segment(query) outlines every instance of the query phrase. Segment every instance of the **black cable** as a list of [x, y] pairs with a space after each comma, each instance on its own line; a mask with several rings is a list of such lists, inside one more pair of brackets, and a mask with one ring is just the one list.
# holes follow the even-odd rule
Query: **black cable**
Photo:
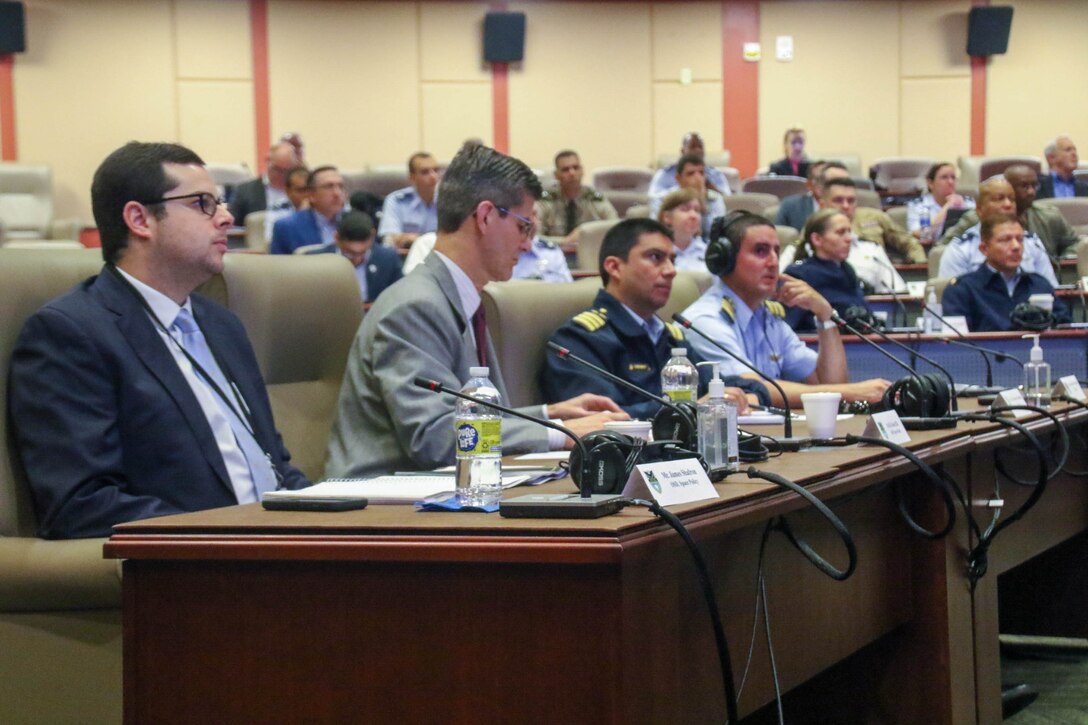
[[740, 722], [731, 661], [726, 637], [708, 568], [698, 546], [679, 518], [656, 502], [639, 499], [628, 499], [630, 504], [646, 507], [672, 527], [688, 547], [695, 565], [697, 575], [708, 607], [718, 653], [727, 712], [727, 722], [735, 725]]
[[[1074, 405], [1083, 409], [1088, 410], [1088, 403], [1076, 399], [1066, 395], [1053, 396], [1052, 399], [1068, 403]], [[1063, 465], [1060, 470], [1072, 476], [1082, 478], [1088, 478], [1088, 471], [1078, 471]], [[1080, 439], [1083, 444], [1087, 443], [1084, 434], [1080, 434]]]
[[842, 570], [836, 568], [823, 558], [805, 541], [796, 537], [784, 516], [780, 516], [775, 519], [775, 528], [783, 533], [792, 544], [821, 571], [837, 581], [842, 581], [850, 577], [856, 568], [857, 558], [856, 547], [852, 537], [845, 525], [826, 505], [810, 492], [796, 483], [777, 474], [749, 467], [746, 471], [749, 478], [760, 478], [779, 485], [799, 495], [811, 504], [834, 528], [842, 540], [848, 554], [848, 566]]
[[915, 521], [908, 508], [903, 486], [898, 479], [895, 486], [896, 490], [897, 505], [902, 516], [908, 527], [925, 538], [938, 539], [947, 535], [955, 525], [955, 501], [961, 498], [947, 480], [937, 474], [933, 469], [910, 450], [893, 442], [882, 439], [848, 434], [844, 438], [847, 443], [862, 443], [884, 447], [908, 460], [931, 481], [944, 502], [947, 522], [944, 527], [937, 531], [930, 531]]

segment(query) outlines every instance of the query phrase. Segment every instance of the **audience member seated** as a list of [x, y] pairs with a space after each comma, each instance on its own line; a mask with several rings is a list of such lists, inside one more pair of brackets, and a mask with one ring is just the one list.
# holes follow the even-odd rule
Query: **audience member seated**
[[[710, 225], [714, 219], [723, 216], [727, 212], [722, 195], [708, 186], [705, 174], [705, 164], [700, 157], [689, 155], [681, 158], [677, 165], [676, 177], [678, 184], [678, 189], [688, 189], [693, 191], [700, 200], [703, 208], [701, 223], [701, 230], [704, 234], [709, 231]], [[651, 197], [649, 201], [650, 213], [651, 218], [658, 218], [664, 195]]]
[[292, 168], [287, 174], [285, 184], [285, 191], [291, 205], [291, 210], [296, 211], [309, 207], [310, 190], [308, 183], [310, 172], [308, 168], [300, 165]]
[[[599, 269], [604, 285], [590, 308], [576, 315], [553, 334], [551, 340], [598, 366], [656, 395], [662, 395], [661, 373], [674, 348], [684, 347], [693, 363], [701, 361], [677, 324], [660, 320], [656, 314], [668, 301], [676, 271], [673, 261], [673, 247], [667, 228], [650, 219], [627, 219], [608, 231], [600, 248]], [[658, 404], [583, 367], [549, 354], [541, 373], [541, 386], [546, 399], [560, 399], [588, 391], [603, 395], [615, 401], [633, 418], [650, 419], [659, 411]], [[750, 401], [769, 404], [770, 399], [762, 383], [726, 375], [726, 394], [742, 412], [747, 412]], [[705, 393], [712, 373], [709, 366], [700, 366], [700, 394]]]
[[[981, 240], [979, 248], [984, 261], [976, 270], [952, 280], [945, 289], [941, 300], [944, 316], [965, 316], [970, 332], [1003, 331], [1017, 329], [1009, 316], [1018, 305], [1029, 303], [1030, 296], [1037, 294], [1054, 294], [1054, 287], [1043, 276], [1022, 270], [1021, 264], [1024, 247], [1024, 230], [1016, 216], [1009, 214], [998, 214], [984, 218], [981, 224]], [[1056, 324], [1071, 322], [1070, 310], [1056, 296], [1053, 301], [1053, 317]]]
[[591, 187], [582, 184], [584, 173], [578, 154], [572, 150], [562, 150], [555, 157], [554, 177], [558, 183], [545, 189], [542, 199], [536, 203], [541, 235], [548, 237], [561, 237], [564, 244], [578, 241], [576, 228], [584, 222], [619, 218], [615, 208], [602, 194]]
[[781, 200], [775, 220], [776, 225], [789, 226], [800, 231], [804, 226], [808, 219], [818, 209], [818, 198], [825, 179], [824, 175], [827, 169], [832, 168], [839, 169], [844, 177], [849, 175], [845, 166], [838, 162], [814, 161], [809, 166], [806, 181], [807, 193], [789, 195]]
[[293, 465], [277, 431], [256, 359], [241, 321], [220, 305], [191, 292], [221, 270], [232, 220], [199, 156], [179, 145], [130, 142], [104, 159], [93, 177], [90, 197], [106, 263], [101, 272], [40, 309], [26, 322], [12, 354], [8, 403], [14, 438], [33, 495], [42, 538], [107, 537], [114, 525], [132, 520], [258, 501], [264, 493], [278, 487], [301, 488], [310, 484]]
[[1055, 198], [1088, 197], [1088, 182], [1076, 179], [1073, 172], [1078, 168], [1079, 160], [1075, 144], [1070, 137], [1062, 135], [1058, 137], [1046, 146], [1044, 153], [1050, 171], [1038, 180], [1038, 198]]
[[702, 203], [697, 193], [690, 189], [679, 189], [666, 195], [661, 204], [658, 220], [671, 230], [675, 256], [674, 264], [677, 270], [706, 272], [705, 257], [706, 244], [701, 235], [702, 213]]
[[1012, 185], [1016, 202], [1016, 213], [1023, 227], [1040, 238], [1050, 257], [1058, 257], [1070, 250], [1079, 240], [1078, 235], [1066, 220], [1060, 210], [1049, 204], [1035, 204], [1038, 176], [1034, 169], [1024, 164], [1017, 164], [1007, 168], [1004, 173], [1006, 180]]
[[782, 176], [788, 175], [808, 178], [809, 162], [804, 153], [805, 141], [805, 132], [799, 128], [789, 128], [782, 137], [785, 157], [769, 165], [768, 173]]
[[[837, 326], [831, 319], [833, 309], [829, 302], [804, 281], [779, 274], [780, 243], [774, 225], [766, 218], [743, 211], [736, 211], [714, 224], [708, 245], [707, 264], [709, 271], [717, 276], [712, 286], [683, 313], [699, 329], [768, 376], [780, 382], [788, 398], [782, 402], [776, 390], [768, 389], [777, 405], [799, 406], [803, 392], [838, 391], [848, 400], [878, 401], [890, 383], [882, 378], [850, 384], [846, 356]], [[819, 337], [818, 352], [808, 348], [784, 320], [786, 307], [800, 307], [815, 314]], [[688, 339], [701, 357], [721, 362], [721, 372], [756, 379], [750, 371], [697, 334]]]
[[[917, 239], [898, 225], [884, 212], [878, 209], [857, 206], [856, 183], [847, 175], [840, 172], [829, 164], [824, 171], [826, 187], [831, 184], [838, 184], [840, 197], [843, 189], [847, 184], [851, 189], [851, 204], [833, 202], [826, 190], [822, 193], [820, 201], [822, 207], [835, 206], [848, 215], [852, 222], [853, 231], [859, 239], [876, 243], [886, 251], [888, 257], [898, 262], [907, 263], [922, 263], [926, 261], [926, 252]], [[862, 275], [862, 269], [857, 270]]]
[[[670, 191], [680, 186], [677, 178], [678, 170], [678, 164], [672, 164], [656, 171], [651, 180], [649, 191], [649, 197], [662, 197]], [[705, 157], [705, 148], [703, 140], [697, 132], [691, 132], [684, 135], [680, 150], [680, 157], [694, 156], [703, 161]], [[711, 165], [705, 169], [706, 185], [708, 189], [715, 191], [724, 196], [728, 196], [732, 192], [724, 173]]]
[[[852, 233], [850, 220], [836, 209], [822, 209], [811, 217], [802, 231], [802, 238], [811, 248], [812, 254], [789, 265], [786, 272], [789, 276], [804, 281], [828, 301], [839, 315], [845, 318], [848, 309], [860, 307], [872, 313], [865, 300], [861, 284], [854, 269], [847, 260], [851, 249]], [[811, 311], [798, 306], [787, 309], [786, 322], [794, 331], [814, 331], [816, 327], [815, 317]]]
[[[520, 161], [482, 145], [465, 145], [446, 170], [439, 202], [437, 242], [423, 264], [381, 296], [365, 317], [351, 349], [329, 445], [326, 476], [353, 477], [432, 468], [454, 464], [454, 397], [422, 390], [412, 382], [420, 375], [459, 390], [469, 378], [469, 367], [490, 365], [490, 376], [504, 399], [508, 399], [502, 370], [498, 368], [486, 328], [479, 292], [487, 282], [509, 280], [518, 253], [526, 250], [534, 235], [533, 207], [542, 190], [535, 174]], [[628, 418], [608, 397], [586, 394], [560, 403], [523, 409], [525, 413], [561, 420], [576, 436], [600, 429], [605, 421]], [[568, 436], [510, 416], [503, 421], [504, 454], [570, 448]]]
[[516, 279], [534, 279], [550, 282], [569, 282], [573, 280], [564, 252], [555, 242], [537, 235], [533, 240], [529, 249], [521, 252], [513, 270], [512, 277]]
[[299, 247], [315, 244], [334, 244], [337, 223], [345, 210], [345, 189], [342, 176], [335, 166], [321, 166], [310, 172], [307, 182], [310, 192], [309, 207], [295, 212], [275, 223], [269, 250], [270, 254], [292, 254]]
[[252, 212], [261, 211], [279, 211], [290, 212], [292, 205], [285, 188], [288, 172], [301, 164], [294, 147], [289, 143], [282, 141], [270, 148], [266, 158], [266, 171], [262, 176], [237, 186], [230, 197], [230, 208], [237, 225], [244, 225], [245, 218]]
[[411, 185], [394, 192], [385, 199], [378, 231], [385, 244], [397, 248], [406, 248], [421, 234], [435, 231], [437, 227], [437, 209], [439, 174], [438, 163], [431, 154], [422, 151], [413, 154], [408, 160], [408, 168]]
[[[1016, 211], [1015, 193], [1012, 186], [1004, 177], [998, 176], [986, 180], [980, 185], [977, 209], [964, 215], [955, 228], [967, 227], [946, 245], [941, 256], [938, 273], [938, 277], [962, 277], [976, 270], [985, 260], [980, 248], [980, 230], [979, 219], [997, 215], [1010, 215]], [[1044, 278], [1053, 286], [1057, 286], [1057, 279], [1046, 249], [1039, 237], [1030, 231], [1025, 231], [1020, 264], [1024, 271], [1036, 273]]]
[[435, 232], [429, 232], [419, 236], [411, 245], [409, 248], [403, 264], [403, 274], [407, 276], [410, 272], [421, 264], [434, 248], [437, 236]]
[[375, 244], [376, 234], [374, 224], [368, 215], [359, 211], [349, 211], [342, 216], [338, 224], [334, 244], [306, 251], [306, 254], [335, 253], [345, 257], [354, 266], [362, 301], [371, 303], [388, 287], [402, 278], [401, 258], [394, 250]]
[[[856, 221], [852, 227], [853, 233], [848, 261], [867, 290], [878, 293], [890, 291], [903, 292], [907, 290], [906, 284], [881, 245], [875, 242], [858, 238]], [[854, 181], [848, 176], [837, 177], [830, 175], [838, 169], [828, 168], [824, 170], [828, 178], [821, 195], [820, 203], [822, 208], [838, 210], [850, 219], [857, 210], [857, 195]], [[812, 252], [807, 239], [802, 237], [781, 252], [780, 266], [783, 271], [795, 261], [810, 256]]]
[[921, 218], [923, 211], [928, 213], [930, 229], [930, 238], [922, 241], [934, 241], [940, 237], [949, 209], [975, 209], [975, 201], [969, 197], [964, 197], [956, 192], [957, 171], [953, 163], [941, 162], [930, 167], [926, 174], [928, 193], [909, 202], [907, 206], [907, 228], [915, 238], [922, 239]]

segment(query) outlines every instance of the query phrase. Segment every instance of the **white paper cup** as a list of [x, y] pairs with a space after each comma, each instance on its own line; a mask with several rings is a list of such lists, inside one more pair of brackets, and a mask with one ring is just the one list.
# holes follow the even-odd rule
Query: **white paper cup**
[[652, 421], [628, 420], [626, 421], [609, 421], [604, 423], [604, 429], [613, 431], [644, 440], [648, 442], [652, 440]]
[[802, 393], [801, 398], [810, 435], [815, 438], [830, 438], [835, 436], [836, 422], [841, 394], [836, 392]]
[[1045, 293], [1041, 293], [1039, 294], [1034, 294], [1029, 297], [1029, 304], [1048, 311], [1053, 311], [1053, 303], [1054, 299], [1053, 295]]

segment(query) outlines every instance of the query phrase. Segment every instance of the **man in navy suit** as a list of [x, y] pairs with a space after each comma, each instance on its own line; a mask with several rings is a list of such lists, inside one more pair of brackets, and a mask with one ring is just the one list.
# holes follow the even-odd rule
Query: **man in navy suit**
[[335, 243], [310, 250], [305, 254], [337, 253], [346, 258], [353, 264], [360, 289], [363, 302], [372, 302], [390, 285], [402, 278], [402, 260], [399, 254], [391, 248], [375, 244], [375, 228], [369, 215], [360, 211], [350, 211], [341, 218], [337, 228]]
[[1088, 197], [1088, 182], [1079, 180], [1073, 175], [1080, 162], [1075, 144], [1069, 136], [1059, 136], [1047, 145], [1044, 151], [1049, 168], [1049, 173], [1039, 176], [1037, 195], [1038, 199], [1051, 198]]
[[299, 247], [316, 244], [333, 244], [337, 224], [345, 209], [346, 199], [343, 178], [335, 166], [321, 166], [311, 171], [307, 182], [310, 192], [310, 206], [275, 222], [269, 250], [270, 254], [291, 254]]
[[43, 538], [76, 538], [108, 535], [115, 523], [255, 501], [275, 487], [302, 488], [310, 483], [294, 468], [278, 434], [256, 360], [241, 322], [226, 309], [191, 292], [222, 269], [232, 217], [216, 195], [216, 187], [196, 153], [178, 145], [131, 142], [109, 155], [96, 172], [92, 185], [92, 203], [106, 264], [100, 273], [45, 305], [28, 320], [12, 354], [9, 402], [16, 444], [32, 491]]

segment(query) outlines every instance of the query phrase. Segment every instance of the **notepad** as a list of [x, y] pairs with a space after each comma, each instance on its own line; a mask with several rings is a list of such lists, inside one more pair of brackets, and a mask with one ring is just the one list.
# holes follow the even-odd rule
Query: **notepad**
[[[380, 504], [410, 504], [440, 493], [453, 491], [455, 487], [453, 477], [448, 475], [420, 475], [384, 476], [366, 479], [329, 479], [305, 489], [272, 491], [264, 495], [264, 499], [323, 498], [359, 497], [368, 499], [371, 505]], [[525, 481], [529, 477], [522, 475], [503, 475], [503, 488], [509, 488]]]

